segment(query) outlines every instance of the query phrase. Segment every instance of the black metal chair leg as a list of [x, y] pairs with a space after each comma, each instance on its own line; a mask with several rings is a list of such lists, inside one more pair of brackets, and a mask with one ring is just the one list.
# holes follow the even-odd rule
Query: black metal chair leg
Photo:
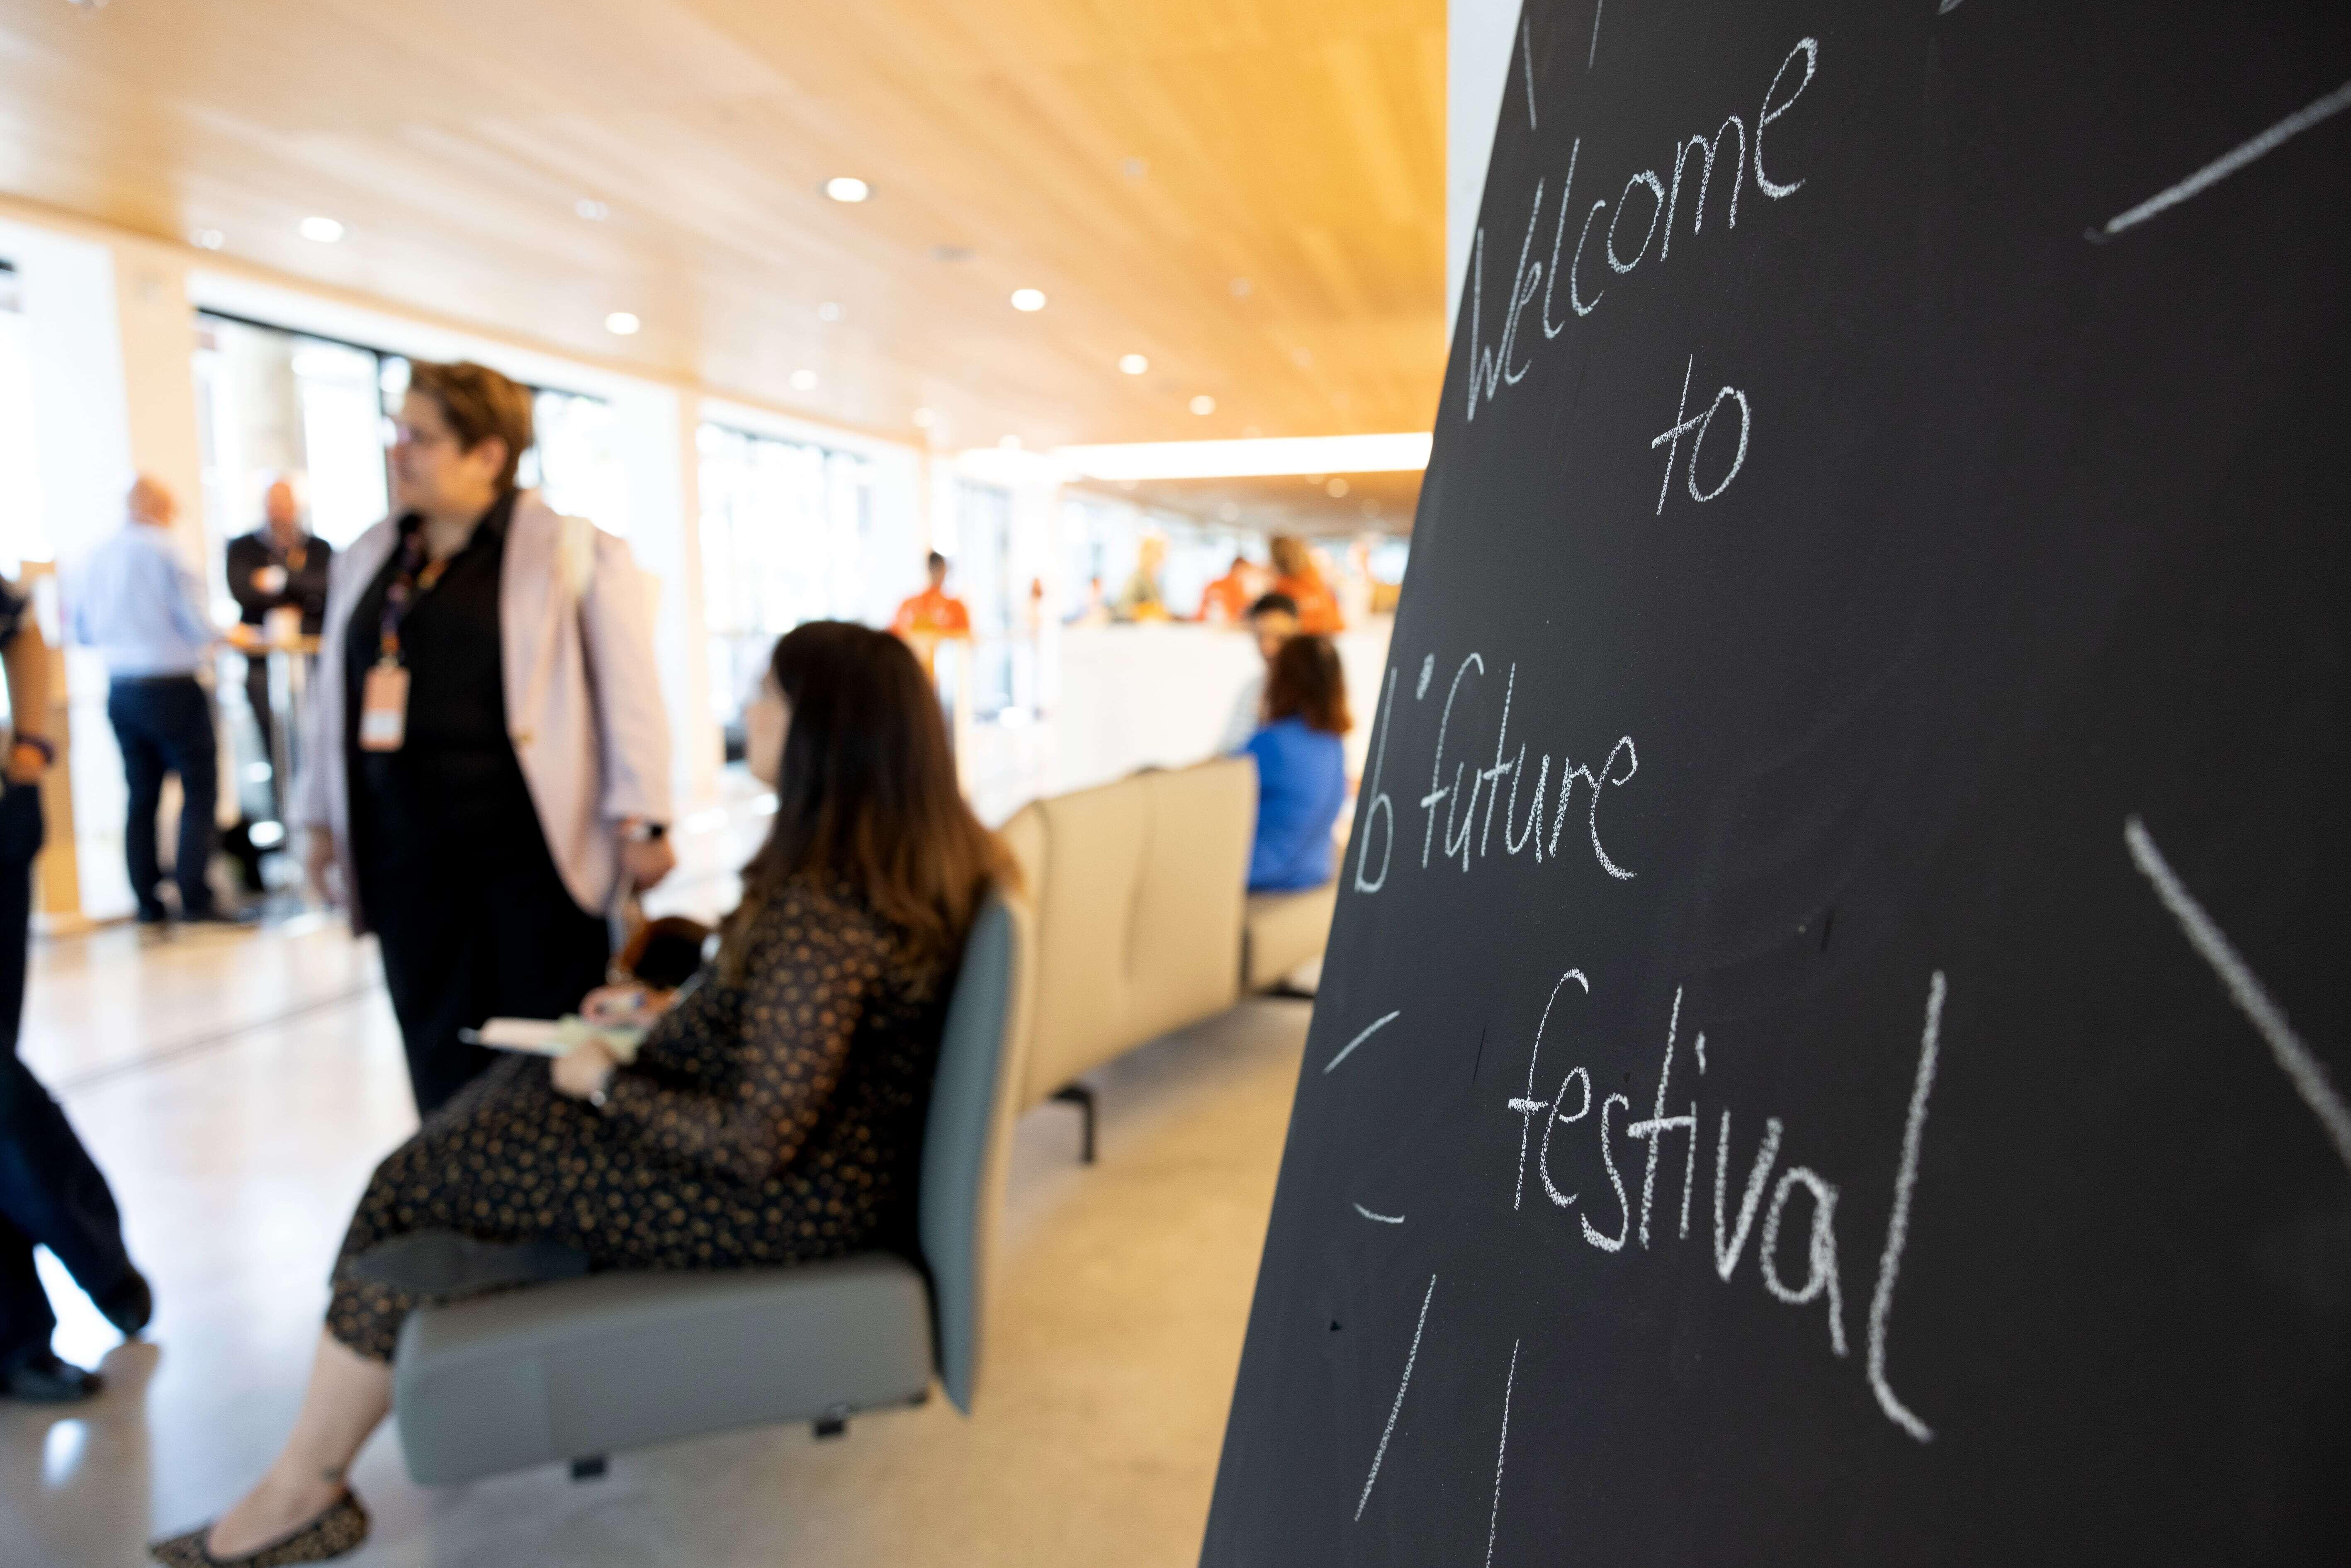
[[1073, 1083], [1058, 1090], [1051, 1097], [1053, 1101], [1077, 1105], [1081, 1116], [1081, 1163], [1090, 1166], [1097, 1162], [1097, 1098], [1092, 1088], [1081, 1083]]

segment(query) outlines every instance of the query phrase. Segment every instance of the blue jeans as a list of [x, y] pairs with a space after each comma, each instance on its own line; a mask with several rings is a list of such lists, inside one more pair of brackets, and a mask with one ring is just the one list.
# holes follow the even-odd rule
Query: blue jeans
[[101, 1297], [128, 1284], [134, 1271], [121, 1237], [119, 1213], [110, 1189], [54, 1099], [16, 1056], [26, 973], [32, 859], [42, 842], [43, 824], [38, 788], [9, 786], [0, 795], [0, 1034], [6, 1047], [0, 1058], [0, 1368], [47, 1348], [56, 1321], [35, 1269], [34, 1248], [46, 1245], [92, 1297]]
[[157, 894], [160, 879], [156, 822], [165, 775], [179, 775], [183, 794], [174, 874], [183, 915], [195, 916], [211, 912], [214, 901], [206, 873], [216, 836], [217, 750], [210, 697], [193, 676], [116, 679], [110, 688], [108, 710], [125, 764], [129, 796], [124, 843], [129, 877], [143, 919], [160, 919], [166, 911]]

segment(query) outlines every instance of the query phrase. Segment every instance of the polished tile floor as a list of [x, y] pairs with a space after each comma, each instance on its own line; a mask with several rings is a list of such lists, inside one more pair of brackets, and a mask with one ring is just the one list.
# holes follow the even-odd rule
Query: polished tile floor
[[[361, 1455], [354, 1481], [378, 1519], [374, 1538], [353, 1563], [449, 1567], [541, 1564], [1190, 1564], [1196, 1557], [1308, 1013], [1299, 1002], [1258, 1001], [1134, 1054], [1102, 1073], [1102, 1161], [1078, 1166], [1074, 1113], [1047, 1105], [1020, 1122], [985, 1386], [969, 1420], [944, 1404], [854, 1421], [846, 1440], [817, 1444], [805, 1428], [759, 1429], [616, 1457], [607, 1479], [577, 1485], [553, 1469], [436, 1491], [409, 1482], [388, 1429]], [[12, 1568], [133, 1565], [147, 1535], [208, 1517], [259, 1469], [291, 1418], [340, 1230], [372, 1163], [413, 1125], [398, 1042], [371, 951], [325, 917], [308, 915], [256, 935], [188, 935], [157, 945], [119, 927], [37, 946], [25, 1056], [54, 1087], [114, 1184], [137, 1255], [158, 1285], [160, 1314], [146, 1342], [124, 1345], [57, 1274], [61, 1353], [103, 1363], [111, 1387], [98, 1402], [66, 1411], [0, 1403], [0, 1560]], [[682, 878], [674, 904], [721, 891], [716, 876]]]

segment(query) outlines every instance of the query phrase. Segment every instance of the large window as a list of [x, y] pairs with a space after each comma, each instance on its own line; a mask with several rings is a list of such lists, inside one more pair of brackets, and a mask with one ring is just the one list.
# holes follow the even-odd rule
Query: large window
[[[195, 362], [204, 449], [207, 512], [226, 537], [260, 526], [262, 492], [280, 474], [298, 474], [314, 532], [340, 549], [390, 510], [386, 455], [391, 421], [408, 388], [409, 361], [394, 353], [211, 313], [199, 313]], [[567, 392], [533, 388], [537, 444], [523, 455], [518, 477], [525, 486], [540, 488], [557, 510], [590, 517], [610, 531], [625, 535], [629, 525], [628, 492], [612, 409], [601, 399]]]
[[732, 722], [762, 673], [776, 636], [808, 620], [860, 617], [871, 594], [875, 478], [869, 460], [856, 455], [705, 423], [698, 432], [701, 531], [713, 717], [723, 724]]

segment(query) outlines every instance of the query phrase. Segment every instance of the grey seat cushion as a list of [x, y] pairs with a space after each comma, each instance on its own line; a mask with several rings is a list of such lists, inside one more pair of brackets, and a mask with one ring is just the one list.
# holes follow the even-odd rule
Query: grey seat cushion
[[922, 1273], [904, 1258], [876, 1253], [789, 1269], [604, 1275], [485, 1297], [410, 1315], [395, 1363], [395, 1398], [403, 1451], [420, 1484], [452, 1484], [528, 1465], [590, 1456], [705, 1432], [908, 1403], [925, 1394], [934, 1368], [930, 1297]]

